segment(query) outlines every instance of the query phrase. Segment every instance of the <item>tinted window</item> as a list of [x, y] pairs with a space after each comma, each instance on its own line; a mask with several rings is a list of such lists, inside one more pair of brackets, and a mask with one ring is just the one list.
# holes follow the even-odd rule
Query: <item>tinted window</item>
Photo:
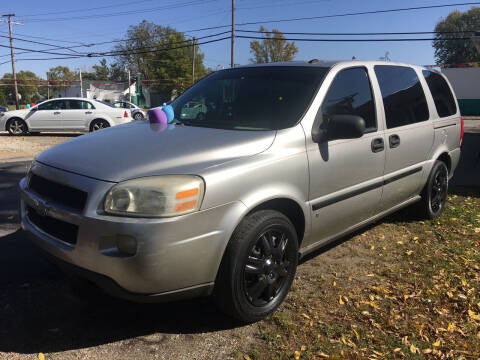
[[322, 104], [321, 109], [324, 121], [333, 115], [337, 115], [348, 114], [361, 116], [366, 121], [366, 132], [376, 131], [377, 127], [375, 108], [370, 84], [367, 72], [365, 68], [352, 68], [341, 71], [337, 74], [330, 87]]
[[437, 73], [432, 71], [424, 70], [423, 74], [427, 83], [433, 98], [439, 117], [445, 117], [456, 114], [457, 110], [455, 101], [452, 93], [445, 79], [441, 75]]
[[321, 82], [328, 69], [319, 67], [293, 66], [262, 66], [230, 69], [216, 72], [200, 81], [170, 104], [174, 107], [175, 120], [187, 125], [240, 130], [276, 130], [290, 127], [296, 124], [307, 109]]
[[413, 69], [408, 67], [379, 65], [375, 67], [375, 71], [380, 87], [384, 104], [387, 128], [392, 128], [428, 120], [429, 115], [428, 107], [423, 89], [416, 73]]
[[82, 109], [82, 101], [78, 100], [70, 100], [68, 101], [69, 105], [69, 109], [73, 109], [74, 110], [78, 109]]
[[57, 110], [66, 109], [66, 105], [64, 100], [53, 100], [55, 101], [51, 101], [40, 104], [38, 107], [39, 110]]

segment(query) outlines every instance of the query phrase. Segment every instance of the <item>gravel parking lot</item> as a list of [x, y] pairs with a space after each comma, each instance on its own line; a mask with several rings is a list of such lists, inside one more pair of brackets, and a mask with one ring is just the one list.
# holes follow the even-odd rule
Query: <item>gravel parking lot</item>
[[26, 136], [22, 136], [18, 137], [9, 135], [8, 132], [0, 132], [0, 162], [26, 160], [33, 159], [37, 154], [55, 145], [76, 137], [82, 135], [78, 133], [44, 133]]

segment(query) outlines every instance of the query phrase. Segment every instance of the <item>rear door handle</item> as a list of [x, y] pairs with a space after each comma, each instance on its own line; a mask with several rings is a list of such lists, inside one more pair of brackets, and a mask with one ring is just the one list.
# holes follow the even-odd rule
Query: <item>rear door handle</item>
[[389, 144], [390, 148], [395, 148], [399, 146], [400, 144], [400, 139], [399, 135], [395, 134], [389, 136]]
[[376, 138], [372, 140], [371, 144], [371, 148], [372, 152], [376, 153], [384, 150], [384, 142], [383, 138]]
[[56, 112], [55, 110], [54, 115], [58, 115], [62, 113], [58, 111], [57, 111]]
[[91, 111], [87, 111], [87, 112], [84, 113], [86, 114], [92, 114], [92, 112]]

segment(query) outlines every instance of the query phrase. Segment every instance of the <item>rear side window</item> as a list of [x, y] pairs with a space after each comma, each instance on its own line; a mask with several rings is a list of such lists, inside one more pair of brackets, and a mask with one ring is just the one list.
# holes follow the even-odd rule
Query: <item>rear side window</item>
[[439, 74], [433, 71], [423, 70], [423, 75], [427, 83], [433, 98], [439, 117], [445, 117], [450, 116], [456, 114], [457, 110], [455, 101], [452, 93], [445, 79]]
[[382, 94], [385, 112], [387, 128], [393, 128], [429, 120], [429, 113], [425, 95], [419, 79], [416, 73], [412, 68], [400, 66], [378, 65], [374, 67]]
[[339, 72], [334, 79], [323, 101], [321, 109], [324, 121], [333, 115], [343, 115], [348, 114], [360, 116], [366, 121], [366, 132], [373, 132], [377, 130], [377, 126], [375, 110], [375, 105], [373, 99], [372, 92], [367, 72], [365, 68], [349, 68]]

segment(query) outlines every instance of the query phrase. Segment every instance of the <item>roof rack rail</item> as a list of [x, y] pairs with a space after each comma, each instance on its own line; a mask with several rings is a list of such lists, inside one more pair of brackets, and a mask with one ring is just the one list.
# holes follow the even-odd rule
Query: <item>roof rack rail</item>
[[312, 64], [320, 62], [320, 60], [316, 59], [312, 59], [307, 62], [311, 64]]

